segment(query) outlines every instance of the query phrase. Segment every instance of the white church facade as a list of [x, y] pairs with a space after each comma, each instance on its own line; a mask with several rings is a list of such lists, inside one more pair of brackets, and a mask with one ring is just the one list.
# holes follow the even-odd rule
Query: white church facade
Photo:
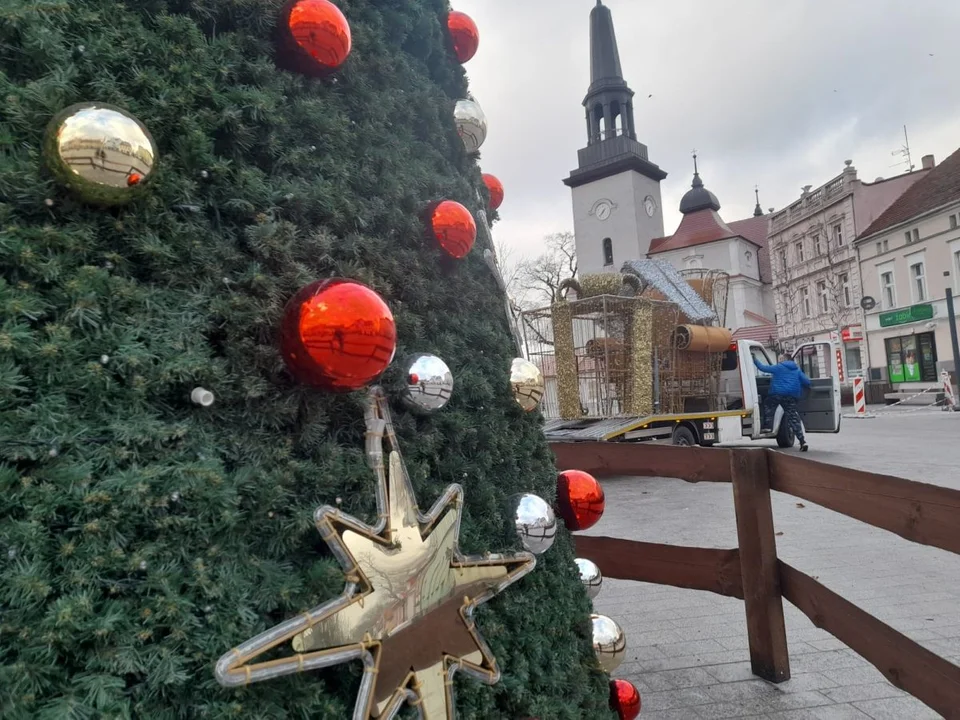
[[695, 166], [693, 184], [680, 203], [683, 219], [673, 235], [664, 233], [660, 183], [668, 175], [649, 159], [647, 147], [637, 140], [633, 103], [634, 94], [623, 78], [611, 13], [599, 0], [590, 15], [591, 82], [584, 100], [588, 145], [578, 151], [578, 167], [563, 181], [572, 191], [578, 273], [619, 272], [625, 262], [649, 257], [667, 261], [679, 271], [717, 270], [729, 276], [725, 317], [718, 323], [735, 331], [735, 336], [773, 344], [777, 334], [771, 285], [771, 271], [767, 238], [769, 222], [758, 203], [753, 217], [727, 224], [719, 214], [720, 205], [715, 195], [705, 188]]

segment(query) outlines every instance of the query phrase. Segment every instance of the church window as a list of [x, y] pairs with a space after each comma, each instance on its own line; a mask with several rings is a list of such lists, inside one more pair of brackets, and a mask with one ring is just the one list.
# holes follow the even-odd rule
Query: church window
[[611, 238], [604, 238], [602, 242], [603, 256], [604, 266], [612, 266], [614, 263], [613, 251]]

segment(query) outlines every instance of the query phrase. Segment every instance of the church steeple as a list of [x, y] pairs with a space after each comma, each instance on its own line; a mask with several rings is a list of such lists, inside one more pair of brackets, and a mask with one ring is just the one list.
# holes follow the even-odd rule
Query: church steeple
[[587, 134], [587, 146], [578, 151], [578, 166], [564, 182], [572, 188], [628, 170], [635, 171], [656, 182], [666, 178], [666, 173], [648, 159], [647, 147], [637, 140], [633, 101], [634, 93], [624, 80], [611, 11], [601, 0], [590, 10], [590, 83], [582, 104], [585, 110]]
[[756, 203], [753, 215], [755, 217], [760, 217], [764, 215], [762, 208], [759, 201], [759, 193], [758, 186], [755, 186], [755, 193]]
[[716, 211], [720, 211], [720, 205], [718, 199], [713, 193], [706, 189], [702, 180], [699, 175], [697, 163], [697, 155], [695, 151], [693, 155], [694, 167], [694, 174], [690, 190], [687, 191], [682, 198], [679, 208], [680, 212], [685, 215], [706, 209]]
[[632, 98], [634, 94], [623, 77], [611, 11], [598, 0], [590, 15], [591, 82], [583, 104], [586, 110], [588, 133], [588, 145], [621, 135], [636, 139]]

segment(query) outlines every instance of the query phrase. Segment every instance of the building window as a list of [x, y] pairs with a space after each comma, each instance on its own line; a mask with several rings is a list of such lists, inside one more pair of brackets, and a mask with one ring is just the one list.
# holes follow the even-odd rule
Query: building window
[[795, 253], [798, 264], [804, 262], [804, 250], [802, 241], [795, 242]]
[[910, 274], [912, 285], [913, 303], [924, 302], [927, 298], [927, 290], [926, 288], [924, 262], [920, 261], [910, 265]]
[[815, 233], [814, 238], [815, 253], [818, 257], [823, 254], [823, 250], [821, 236], [819, 233]]
[[611, 238], [604, 238], [602, 242], [603, 256], [604, 266], [612, 266], [614, 263], [613, 251]]
[[852, 303], [852, 292], [848, 273], [842, 273], [838, 275], [838, 282], [841, 297], [844, 307], [851, 307]]
[[958, 228], [958, 216], [955, 214], [949, 216], [950, 230]]
[[812, 317], [812, 310], [809, 292], [809, 288], [805, 286], [800, 288], [800, 292], [801, 304], [804, 315], [804, 317], [808, 318]]
[[910, 244], [919, 241], [919, 230], [915, 228], [905, 232], [905, 240], [907, 244]]
[[876, 246], [876, 254], [878, 255], [882, 253], [883, 252], [882, 247], [882, 243], [877, 241]]
[[896, 294], [894, 280], [894, 275], [892, 270], [880, 273], [880, 282], [884, 309], [892, 309], [896, 307]]
[[882, 241], [882, 248], [883, 252], [887, 252], [889, 249], [889, 241], [890, 240], [886, 239]]
[[937, 378], [937, 355], [935, 334], [931, 332], [885, 339], [885, 347], [887, 359], [888, 378], [891, 383], [912, 382], [935, 382]]
[[829, 308], [827, 283], [823, 280], [817, 282], [818, 307], [819, 313], [824, 314], [828, 312]]
[[843, 232], [843, 228], [841, 223], [833, 224], [833, 238], [835, 243], [838, 247], [844, 244]]

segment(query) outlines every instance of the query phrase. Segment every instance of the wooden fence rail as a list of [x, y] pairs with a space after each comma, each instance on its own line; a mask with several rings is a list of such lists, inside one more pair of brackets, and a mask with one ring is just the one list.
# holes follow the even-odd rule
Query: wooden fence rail
[[726, 482], [732, 484], [739, 548], [717, 549], [665, 545], [581, 534], [575, 539], [578, 555], [595, 561], [605, 576], [707, 591], [744, 599], [752, 670], [755, 674], [775, 683], [790, 677], [782, 599], [786, 599], [808, 616], [814, 624], [832, 634], [880, 670], [889, 681], [951, 720], [960, 720], [960, 668], [934, 654], [803, 573], [778, 560], [770, 490], [787, 493], [919, 543], [960, 554], [960, 491], [908, 480], [824, 464], [765, 449], [705, 449], [657, 445], [595, 442], [552, 444], [558, 469], [581, 469], [600, 477], [623, 476], [670, 477], [692, 482]]

